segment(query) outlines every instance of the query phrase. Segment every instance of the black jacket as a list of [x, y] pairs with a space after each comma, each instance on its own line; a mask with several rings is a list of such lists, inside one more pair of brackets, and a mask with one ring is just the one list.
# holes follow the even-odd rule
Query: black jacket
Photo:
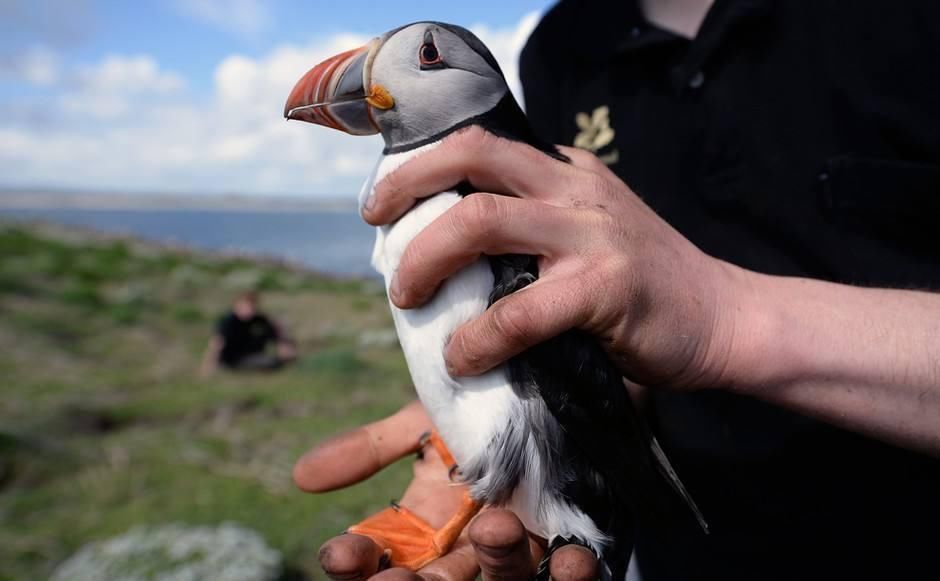
[[[872, 286], [940, 289], [940, 67], [940, 2], [921, 0], [902, 2], [815, 0], [716, 0], [694, 42], [647, 25], [635, 3], [627, 1], [565, 0], [546, 14], [522, 53], [521, 72], [528, 116], [546, 141], [590, 147], [656, 211], [705, 252], [755, 271]], [[940, 579], [940, 563], [934, 555], [940, 523], [940, 462], [750, 399], [720, 392], [686, 394], [654, 393], [652, 411], [655, 428], [680, 474], [714, 528], [711, 537], [702, 537], [692, 524], [661, 537], [640, 525], [635, 537], [638, 561], [645, 581], [711, 579]]]

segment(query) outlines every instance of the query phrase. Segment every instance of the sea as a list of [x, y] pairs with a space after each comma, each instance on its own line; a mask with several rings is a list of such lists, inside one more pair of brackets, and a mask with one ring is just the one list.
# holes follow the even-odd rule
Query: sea
[[131, 235], [149, 240], [200, 249], [274, 258], [302, 265], [321, 272], [346, 277], [378, 277], [369, 263], [376, 229], [364, 223], [355, 211], [321, 210], [288, 211], [158, 210], [44, 209], [0, 209], [0, 218], [24, 221], [37, 221], [83, 227], [114, 234]]

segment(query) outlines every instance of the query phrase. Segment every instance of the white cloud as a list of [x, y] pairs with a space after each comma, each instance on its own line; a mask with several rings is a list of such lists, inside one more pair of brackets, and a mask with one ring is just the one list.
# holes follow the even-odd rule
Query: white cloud
[[148, 107], [185, 87], [184, 79], [175, 73], [161, 69], [154, 58], [148, 55], [125, 56], [121, 55], [109, 55], [96, 65], [79, 67], [70, 77], [67, 90], [59, 99], [63, 112], [98, 119], [114, 119], [126, 116], [142, 106]]
[[264, 3], [257, 0], [177, 0], [176, 5], [183, 14], [202, 22], [242, 36], [253, 37], [269, 27], [271, 18]]
[[60, 63], [56, 54], [45, 46], [34, 46], [19, 54], [5, 59], [0, 64], [0, 73], [4, 77], [21, 80], [33, 85], [42, 86], [49, 86], [54, 84], [59, 80], [60, 72]]
[[110, 55], [94, 66], [80, 68], [77, 78], [83, 89], [94, 92], [131, 93], [142, 93], [146, 92], [167, 93], [181, 89], [185, 84], [182, 78], [173, 72], [161, 71], [155, 59], [148, 55], [125, 56], [119, 55]]
[[489, 48], [499, 63], [514, 95], [521, 106], [523, 103], [523, 97], [521, 84], [519, 80], [518, 61], [519, 55], [527, 40], [538, 23], [541, 15], [537, 12], [531, 12], [523, 17], [514, 28], [494, 29], [484, 24], [476, 25], [470, 28]]
[[[0, 123], [0, 174], [7, 185], [43, 185], [89, 189], [201, 192], [210, 191], [266, 194], [291, 192], [305, 195], [354, 196], [381, 151], [380, 137], [353, 137], [337, 131], [282, 120], [283, 103], [294, 84], [311, 66], [336, 53], [366, 43], [368, 37], [341, 33], [306, 46], [284, 45], [258, 58], [232, 54], [215, 67], [212, 94], [196, 101], [177, 74], [161, 69], [151, 56], [108, 56], [98, 63], [72, 72], [70, 90], [60, 95], [59, 118], [43, 127]], [[503, 29], [478, 26], [472, 28], [490, 47], [514, 88], [518, 90], [516, 59], [538, 16], [530, 13], [515, 26]]]

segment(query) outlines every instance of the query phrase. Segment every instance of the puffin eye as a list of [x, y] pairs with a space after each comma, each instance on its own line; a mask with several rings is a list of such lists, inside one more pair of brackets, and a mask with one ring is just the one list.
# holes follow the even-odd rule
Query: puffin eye
[[429, 67], [433, 68], [435, 65], [439, 65], [443, 63], [439, 52], [436, 46], [433, 42], [426, 42], [419, 48], [419, 60], [422, 68]]

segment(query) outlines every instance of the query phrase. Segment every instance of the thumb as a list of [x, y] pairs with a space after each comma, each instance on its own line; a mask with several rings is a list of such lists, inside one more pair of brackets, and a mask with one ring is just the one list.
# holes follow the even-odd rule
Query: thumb
[[317, 445], [302, 456], [294, 466], [293, 477], [295, 484], [305, 492], [325, 492], [348, 486], [366, 479], [388, 465], [409, 454], [415, 453], [420, 448], [420, 436], [432, 427], [424, 408], [415, 400], [391, 416], [333, 437]]

